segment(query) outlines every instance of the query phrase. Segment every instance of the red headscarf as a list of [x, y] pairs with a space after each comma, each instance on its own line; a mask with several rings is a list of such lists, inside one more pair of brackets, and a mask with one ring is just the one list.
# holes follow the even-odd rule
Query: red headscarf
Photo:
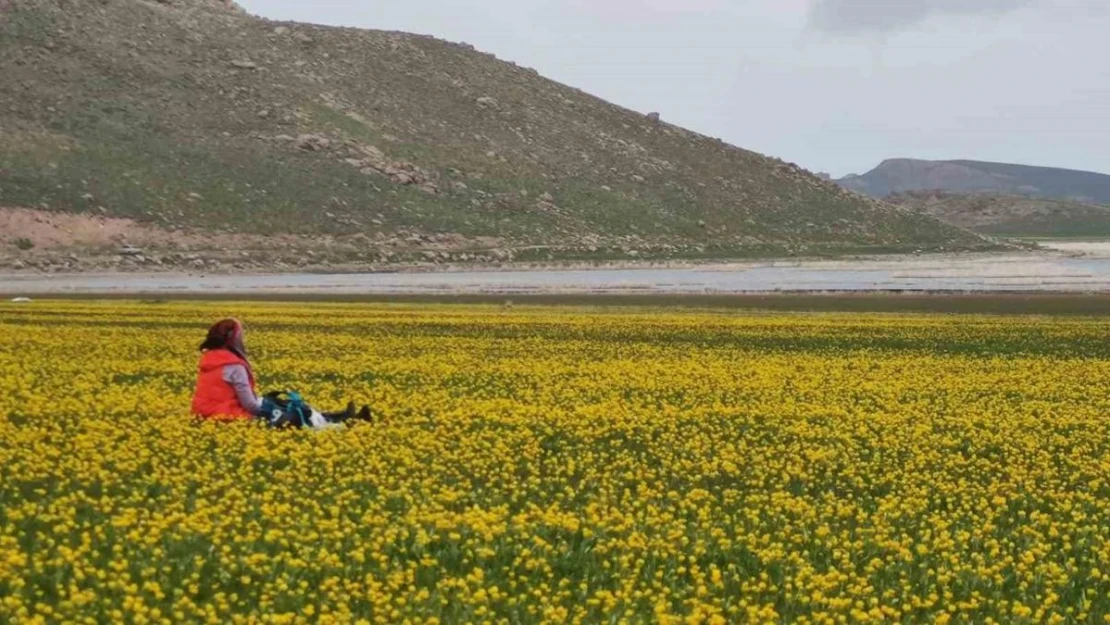
[[244, 331], [241, 322], [233, 318], [227, 318], [216, 323], [210, 328], [206, 339], [200, 346], [201, 351], [216, 349], [228, 349], [245, 360], [247, 359], [247, 353], [244, 342]]

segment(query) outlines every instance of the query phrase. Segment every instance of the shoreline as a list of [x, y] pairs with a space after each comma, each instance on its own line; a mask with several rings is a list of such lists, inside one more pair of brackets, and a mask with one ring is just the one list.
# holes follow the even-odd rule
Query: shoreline
[[353, 270], [331, 267], [294, 272], [214, 271], [133, 271], [36, 273], [0, 271], [0, 296], [60, 295], [231, 295], [400, 296], [404, 295], [521, 297], [526, 296], [653, 295], [684, 296], [853, 293], [864, 292], [903, 294], [974, 293], [1110, 293], [1110, 255], [1053, 250], [1019, 252], [857, 256], [852, 258], [812, 259], [793, 258], [663, 262], [633, 261], [614, 263], [520, 263], [477, 266], [396, 267], [377, 271]]
[[859, 255], [842, 257], [813, 257], [657, 260], [637, 259], [604, 262], [544, 261], [452, 264], [330, 265], [266, 271], [259, 268], [190, 269], [133, 267], [127, 270], [77, 271], [0, 270], [0, 296], [7, 300], [17, 296], [250, 297], [441, 297], [619, 297], [652, 296], [682, 297], [749, 296], [784, 294], [815, 296], [882, 292], [889, 295], [1084, 293], [1110, 293], [1110, 243], [1090, 240], [1028, 250]]
[[135, 276], [156, 275], [175, 276], [309, 274], [315, 275], [460, 273], [479, 272], [518, 272], [691, 269], [719, 268], [725, 270], [758, 266], [794, 266], [799, 264], [876, 262], [903, 259], [934, 259], [957, 260], [1009, 257], [1070, 256], [1084, 253], [1052, 247], [1015, 247], [1010, 248], [937, 251], [857, 251], [841, 254], [805, 253], [770, 256], [709, 256], [666, 258], [641, 257], [584, 259], [578, 258], [535, 259], [493, 258], [462, 260], [440, 258], [385, 261], [345, 260], [309, 255], [296, 264], [266, 260], [245, 250], [240, 257], [227, 250], [188, 253], [134, 249], [132, 255], [117, 253], [69, 253], [62, 249], [28, 255], [0, 257], [0, 279], [49, 278], [56, 276]]
[[[48, 270], [32, 267], [17, 269], [0, 267], [0, 279], [50, 279], [56, 277], [95, 276], [107, 277], [158, 276], [219, 276], [418, 274], [495, 273], [517, 272], [678, 270], [725, 271], [758, 267], [780, 267], [834, 265], [854, 265], [866, 262], [885, 263], [937, 261], [999, 260], [1088, 257], [1092, 254], [1062, 249], [1045, 248], [1037, 250], [974, 251], [886, 254], [880, 253], [837, 256], [785, 256], [761, 258], [725, 258], [641, 259], [587, 261], [576, 260], [530, 261], [501, 261], [490, 263], [423, 263], [419, 262], [386, 264], [332, 263], [322, 265], [254, 267], [223, 266], [205, 269], [192, 269], [169, 266], [137, 266], [106, 270], [95, 267], [87, 269], [58, 267]], [[1110, 248], [1105, 256], [1110, 257]]]

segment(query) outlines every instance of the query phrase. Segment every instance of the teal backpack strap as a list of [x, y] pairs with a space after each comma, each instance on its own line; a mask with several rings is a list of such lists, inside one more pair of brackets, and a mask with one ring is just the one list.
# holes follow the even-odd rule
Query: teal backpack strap
[[296, 415], [299, 426], [303, 428], [312, 426], [309, 420], [310, 415], [307, 406], [298, 392], [292, 391], [288, 391], [288, 406], [290, 411]]

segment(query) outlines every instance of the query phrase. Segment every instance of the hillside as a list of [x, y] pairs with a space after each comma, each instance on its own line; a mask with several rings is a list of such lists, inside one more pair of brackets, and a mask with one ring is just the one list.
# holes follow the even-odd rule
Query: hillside
[[1041, 198], [992, 194], [960, 194], [930, 191], [918, 191], [891, 195], [886, 200], [903, 207], [982, 234], [997, 236], [1026, 237], [1110, 237], [1110, 206], [1097, 205], [1071, 201]]
[[936, 190], [963, 193], [994, 193], [1040, 197], [1099, 204], [1110, 204], [1110, 175], [1065, 169], [961, 160], [945, 161], [929, 161], [909, 159], [889, 159], [866, 174], [843, 177], [837, 182], [850, 189], [879, 199], [894, 193], [910, 191]]
[[365, 260], [520, 258], [691, 257], [969, 248], [985, 244], [972, 234], [846, 191], [795, 166], [669, 125], [657, 117], [623, 109], [467, 46], [409, 34], [270, 22], [252, 17], [223, 0], [0, 0], [0, 130], [0, 206], [66, 212], [175, 231], [298, 235], [282, 240], [281, 246], [334, 244]]

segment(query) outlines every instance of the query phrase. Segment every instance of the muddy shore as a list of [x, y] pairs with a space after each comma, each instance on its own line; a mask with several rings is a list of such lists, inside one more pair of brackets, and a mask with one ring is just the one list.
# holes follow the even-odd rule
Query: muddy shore
[[1024, 252], [881, 256], [831, 260], [779, 260], [724, 262], [609, 263], [604, 265], [515, 263], [477, 266], [405, 266], [377, 272], [345, 271], [340, 268], [303, 269], [296, 272], [210, 271], [0, 273], [0, 295], [126, 294], [355, 295], [617, 295], [624, 294], [701, 295], [758, 293], [867, 292], [1077, 292], [1110, 293], [1110, 245], [1069, 242], [1065, 248]]

